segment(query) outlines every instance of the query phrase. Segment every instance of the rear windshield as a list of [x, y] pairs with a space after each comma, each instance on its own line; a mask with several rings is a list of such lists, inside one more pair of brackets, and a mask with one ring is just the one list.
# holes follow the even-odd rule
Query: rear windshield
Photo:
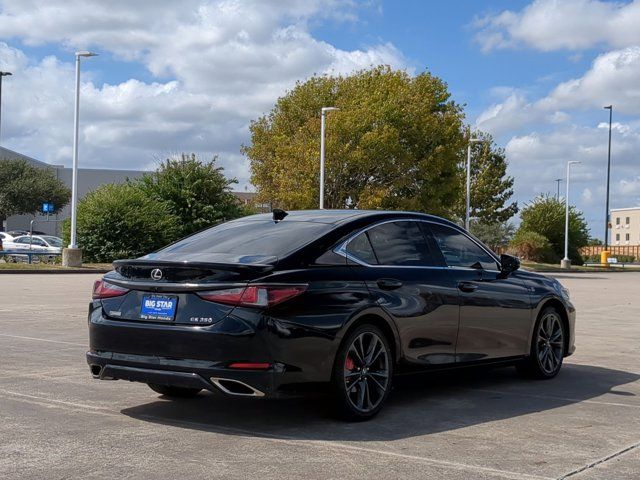
[[62, 241], [60, 238], [52, 236], [43, 236], [40, 238], [42, 238], [52, 246], [57, 247], [61, 247], [62, 245]]
[[227, 254], [243, 256], [248, 255], [260, 255], [282, 257], [317, 239], [328, 232], [333, 228], [332, 224], [309, 222], [284, 221], [277, 223], [270, 221], [227, 222], [188, 237], [164, 248], [156, 253], [200, 253]]

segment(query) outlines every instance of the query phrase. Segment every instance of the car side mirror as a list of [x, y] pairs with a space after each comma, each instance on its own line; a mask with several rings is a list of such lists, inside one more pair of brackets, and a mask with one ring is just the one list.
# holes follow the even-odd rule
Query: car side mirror
[[519, 269], [520, 267], [520, 261], [518, 257], [506, 254], [501, 254], [500, 256], [501, 272], [507, 275]]

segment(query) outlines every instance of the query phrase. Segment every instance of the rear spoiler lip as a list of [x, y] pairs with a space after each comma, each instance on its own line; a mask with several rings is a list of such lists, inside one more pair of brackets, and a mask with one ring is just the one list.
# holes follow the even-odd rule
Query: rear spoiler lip
[[235, 288], [245, 288], [250, 281], [240, 282], [183, 283], [169, 282], [164, 283], [146, 280], [142, 281], [138, 280], [127, 280], [105, 276], [103, 281], [112, 284], [132, 290], [137, 290], [159, 292], [188, 292]]
[[234, 271], [267, 271], [275, 268], [275, 264], [225, 263], [218, 262], [182, 261], [155, 259], [124, 259], [114, 261], [112, 264], [116, 271], [119, 267], [126, 266], [135, 266], [184, 267], [188, 267], [208, 269], [218, 269]]

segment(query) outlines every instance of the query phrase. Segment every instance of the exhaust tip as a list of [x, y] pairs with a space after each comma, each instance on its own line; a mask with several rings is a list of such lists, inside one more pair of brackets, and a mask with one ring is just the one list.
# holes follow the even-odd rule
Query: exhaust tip
[[229, 395], [241, 396], [264, 397], [264, 393], [245, 383], [234, 379], [217, 378], [211, 377], [211, 382], [223, 392]]
[[100, 374], [102, 373], [102, 366], [93, 364], [91, 365], [90, 366], [90, 370], [93, 377], [94, 378], [100, 378]]

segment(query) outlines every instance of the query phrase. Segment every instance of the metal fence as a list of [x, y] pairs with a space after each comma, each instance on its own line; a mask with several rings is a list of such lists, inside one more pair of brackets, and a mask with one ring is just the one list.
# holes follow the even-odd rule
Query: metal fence
[[[633, 256], [638, 260], [640, 257], [640, 245], [618, 245], [614, 246], [609, 246], [608, 250], [612, 256], [622, 255], [629, 256]], [[604, 250], [604, 246], [588, 246], [583, 248], [582, 248], [580, 253], [584, 256], [599, 255]]]
[[[17, 263], [26, 260], [28, 264], [37, 263], [44, 261], [46, 263], [55, 263], [56, 257], [61, 256], [61, 253], [44, 252], [38, 252], [26, 250], [16, 250], [12, 251], [6, 250], [0, 250], [0, 258], [4, 258], [6, 262], [15, 262]], [[40, 257], [45, 257], [44, 259]]]

